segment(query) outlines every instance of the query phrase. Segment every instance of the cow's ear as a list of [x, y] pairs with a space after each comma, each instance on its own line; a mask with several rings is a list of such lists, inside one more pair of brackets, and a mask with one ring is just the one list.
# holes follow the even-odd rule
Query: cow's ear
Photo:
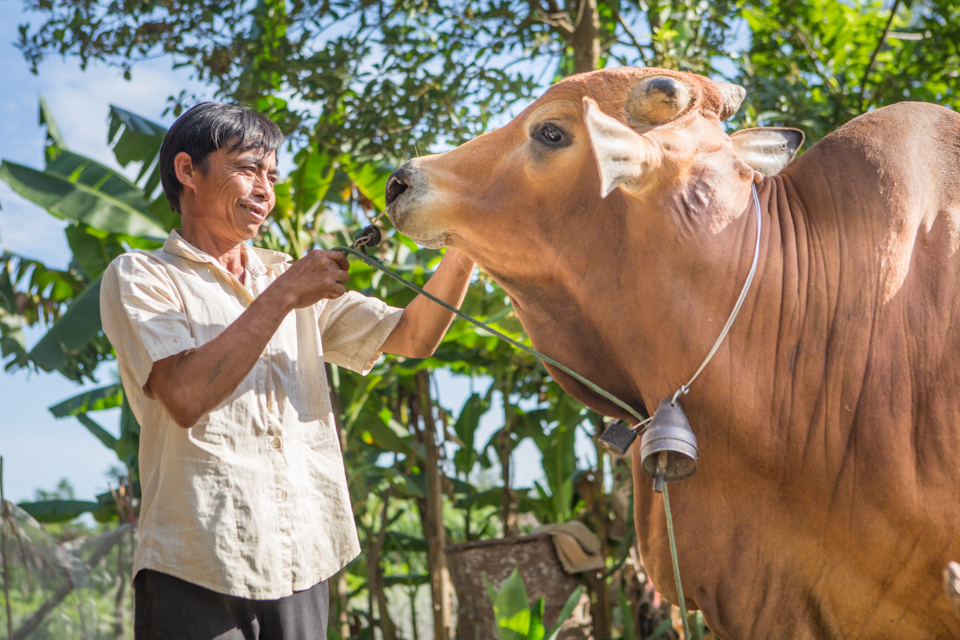
[[601, 197], [605, 197], [618, 186], [632, 193], [641, 192], [645, 174], [660, 165], [660, 155], [655, 145], [639, 134], [619, 121], [603, 113], [595, 101], [587, 97], [583, 97], [584, 120], [598, 165], [601, 179]]
[[737, 154], [740, 159], [758, 172], [768, 176], [776, 175], [792, 160], [803, 143], [804, 135], [802, 131], [790, 128], [767, 127], [761, 128], [746, 129], [735, 133], [730, 136]]

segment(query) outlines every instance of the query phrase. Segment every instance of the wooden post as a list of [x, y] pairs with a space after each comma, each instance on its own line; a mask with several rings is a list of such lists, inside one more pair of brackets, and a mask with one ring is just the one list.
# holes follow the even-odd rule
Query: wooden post
[[446, 545], [446, 538], [442, 515], [442, 480], [437, 432], [430, 392], [430, 378], [427, 370], [420, 370], [415, 377], [420, 416], [423, 421], [423, 441], [425, 452], [424, 470], [426, 481], [425, 515], [423, 521], [428, 543], [428, 561], [433, 602], [434, 640], [450, 640], [453, 634], [452, 621], [452, 585], [443, 549]]

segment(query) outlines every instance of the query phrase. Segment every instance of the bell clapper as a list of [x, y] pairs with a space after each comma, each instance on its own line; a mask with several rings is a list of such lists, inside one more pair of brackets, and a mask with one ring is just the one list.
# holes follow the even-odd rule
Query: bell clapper
[[658, 493], [662, 493], [664, 488], [665, 478], [669, 455], [669, 451], [660, 451], [658, 458], [656, 473], [653, 484], [653, 490]]

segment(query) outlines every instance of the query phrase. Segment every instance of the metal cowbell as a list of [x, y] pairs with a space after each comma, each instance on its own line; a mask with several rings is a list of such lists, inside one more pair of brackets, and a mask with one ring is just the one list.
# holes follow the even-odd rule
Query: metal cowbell
[[665, 398], [660, 404], [650, 424], [643, 433], [641, 440], [641, 466], [645, 474], [655, 479], [654, 491], [662, 492], [664, 482], [675, 482], [688, 478], [696, 472], [698, 457], [697, 440], [679, 403]]

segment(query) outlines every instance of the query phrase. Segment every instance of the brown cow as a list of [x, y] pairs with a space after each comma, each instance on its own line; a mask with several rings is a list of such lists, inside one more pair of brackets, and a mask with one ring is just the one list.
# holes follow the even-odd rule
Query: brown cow
[[[698, 609], [721, 638], [960, 639], [960, 619], [941, 587], [947, 560], [960, 557], [960, 402], [960, 238], [960, 115], [929, 104], [898, 104], [861, 116], [824, 139], [780, 172], [799, 142], [789, 131], [752, 130], [728, 137], [720, 123], [739, 108], [742, 88], [667, 70], [619, 68], [575, 76], [554, 86], [509, 124], [447, 153], [414, 159], [388, 183], [391, 221], [425, 247], [454, 246], [478, 262], [504, 287], [534, 345], [637, 408], [653, 409], [691, 376], [716, 339], [743, 285], [754, 255], [757, 225], [750, 185], [755, 183], [762, 208], [762, 236], [758, 272], [729, 337], [682, 402], [700, 444], [700, 471], [670, 489], [687, 606]], [[656, 587], [676, 602], [661, 499], [640, 469], [634, 445], [636, 521], [642, 555]], [[551, 373], [575, 397], [606, 415], [630, 419], [622, 410], [555, 370]]]

